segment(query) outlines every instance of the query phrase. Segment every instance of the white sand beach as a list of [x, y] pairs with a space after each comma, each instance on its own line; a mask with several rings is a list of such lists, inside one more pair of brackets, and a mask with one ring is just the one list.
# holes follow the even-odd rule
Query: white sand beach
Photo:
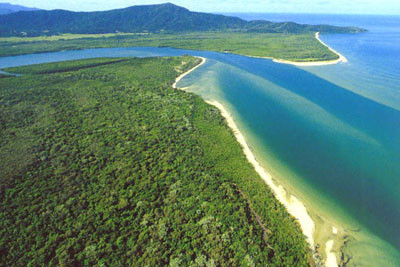
[[[267, 172], [264, 169], [258, 162], [247, 144], [244, 137], [237, 127], [235, 123], [230, 115], [223, 105], [216, 101], [207, 101], [207, 103], [211, 104], [219, 109], [222, 115], [227, 121], [228, 125], [232, 130], [236, 138], [242, 147], [245, 154], [248, 160], [254, 167], [257, 172], [261, 177], [270, 187], [278, 199], [288, 210], [291, 215], [298, 219], [304, 234], [305, 234], [310, 245], [313, 249], [314, 245], [313, 234], [315, 225], [313, 221], [309, 215], [304, 205], [295, 197], [291, 195], [287, 195], [285, 189], [280, 185], [276, 185], [273, 180], [271, 175]], [[200, 64], [179, 76], [173, 85], [174, 88], [176, 88], [177, 83], [185, 76], [199, 67], [206, 62], [206, 58], [200, 58], [203, 60]]]
[[197, 65], [191, 69], [182, 74], [178, 77], [176, 79], [172, 86], [173, 88], [177, 88], [177, 83], [184, 77], [190, 73], [198, 68], [206, 62], [206, 58], [202, 57], [196, 57], [199, 58], [202, 60], [200, 64]]
[[291, 195], [288, 195], [284, 188], [280, 185], [276, 185], [273, 180], [271, 174], [265, 171], [263, 167], [259, 164], [254, 155], [247, 144], [244, 137], [237, 127], [231, 116], [227, 110], [225, 109], [223, 105], [216, 101], [208, 101], [206, 102], [218, 108], [232, 130], [236, 138], [242, 147], [245, 154], [248, 160], [254, 167], [257, 172], [272, 190], [277, 198], [287, 209], [291, 215], [298, 219], [304, 234], [305, 234], [310, 245], [312, 248], [314, 245], [313, 235], [314, 229], [314, 223], [302, 202], [301, 202], [295, 197]]
[[334, 244], [334, 240], [329, 240], [326, 244], [326, 246], [325, 251], [327, 256], [326, 263], [326, 267], [336, 267], [338, 266], [335, 253], [332, 252], [333, 244]]
[[251, 56], [249, 57], [257, 58], [272, 59], [274, 62], [284, 64], [288, 64], [298, 66], [319, 66], [335, 64], [342, 62], [344, 63], [348, 62], [346, 58], [341, 54], [335, 50], [324, 43], [319, 37], [320, 32], [315, 32], [315, 37], [321, 44], [325, 46], [334, 53], [339, 56], [339, 58], [335, 60], [324, 61], [306, 62], [298, 62], [287, 60], [277, 59], [269, 57], [265, 57]]
[[[206, 101], [207, 103], [216, 107], [220, 110], [221, 114], [226, 120], [229, 126], [233, 132], [237, 140], [242, 147], [244, 153], [249, 162], [253, 165], [256, 171], [271, 189], [276, 197], [286, 208], [291, 215], [297, 219], [301, 227], [302, 231], [306, 237], [311, 249], [314, 250], [315, 242], [313, 237], [316, 225], [306, 208], [304, 204], [293, 195], [289, 194], [282, 185], [277, 184], [270, 173], [267, 172], [259, 163], [250, 149], [243, 135], [239, 130], [231, 115], [219, 101]], [[329, 267], [334, 267], [338, 266], [337, 263], [336, 254], [332, 251], [334, 240], [329, 239], [326, 243], [325, 249], [326, 257], [325, 265]], [[199, 67], [206, 62], [206, 59], [201, 57], [202, 62], [193, 68], [178, 77], [173, 85], [174, 88], [184, 90], [184, 88], [178, 88], [177, 83], [184, 77]], [[335, 236], [338, 232], [338, 228], [332, 227], [332, 232]]]
[[341, 54], [335, 50], [324, 43], [319, 37], [320, 32], [316, 32], [318, 33], [315, 33], [315, 37], [321, 44], [325, 46], [334, 53], [339, 56], [339, 58], [335, 60], [326, 61], [306, 62], [296, 62], [284, 60], [274, 59], [273, 61], [277, 63], [290, 64], [298, 66], [320, 66], [325, 65], [336, 64], [341, 62], [346, 63], [344, 62], [348, 62], [346, 58]]

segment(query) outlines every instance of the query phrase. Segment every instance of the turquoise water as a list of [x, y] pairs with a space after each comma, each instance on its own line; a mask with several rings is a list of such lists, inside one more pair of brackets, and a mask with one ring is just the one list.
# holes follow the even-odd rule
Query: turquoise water
[[[216, 63], [212, 62], [204, 68], [204, 73], [195, 73], [182, 82], [180, 86], [192, 85], [189, 90], [197, 93], [206, 98], [217, 99], [229, 106], [234, 117], [261, 161], [265, 158], [266, 167], [276, 174], [283, 172], [288, 173], [293, 177], [283, 177], [288, 183], [302, 188], [298, 192], [302, 201], [301, 193], [314, 194], [303, 198], [322, 204], [320, 209], [331, 209], [334, 218], [339, 213], [350, 221], [354, 220], [358, 223], [349, 226], [378, 236], [391, 244], [379, 244], [380, 257], [389, 251], [390, 262], [398, 261], [400, 257], [396, 251], [400, 245], [400, 200], [399, 196], [400, 182], [400, 111], [361, 96], [301, 69], [295, 67], [241, 57], [235, 57], [234, 62]], [[366, 250], [375, 251], [378, 241], [372, 238]], [[209, 88], [219, 88], [218, 95]]]
[[[356, 35], [325, 35], [320, 38], [346, 56], [350, 63], [316, 67], [298, 67], [275, 63], [269, 60], [219, 53], [181, 50], [166, 48], [124, 48], [83, 50], [0, 58], [0, 68], [65, 60], [97, 57], [146, 56], [171, 56], [185, 54], [203, 56], [209, 59], [203, 66], [183, 79], [178, 85], [209, 99], [219, 100], [228, 108], [258, 159], [286, 187], [292, 189], [303, 202], [322, 212], [325, 218], [348, 229], [348, 233], [356, 238], [349, 247], [355, 263], [363, 265], [385, 265], [400, 266], [400, 60], [400, 17], [338, 16], [311, 15], [295, 17], [291, 20], [315, 24], [322, 22], [338, 25], [354, 25], [367, 28], [370, 32]], [[278, 20], [269, 18], [270, 14], [257, 15], [264, 18]]]

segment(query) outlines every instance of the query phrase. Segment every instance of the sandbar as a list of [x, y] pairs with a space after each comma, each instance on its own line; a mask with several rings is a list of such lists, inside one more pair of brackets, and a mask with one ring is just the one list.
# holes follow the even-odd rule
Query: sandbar
[[176, 79], [172, 86], [173, 88], [177, 88], [177, 83], [184, 77], [190, 73], [198, 68], [206, 62], [206, 58], [202, 57], [196, 57], [199, 58], [202, 60], [201, 63], [200, 63], [194, 67], [190, 69], [176, 78]]
[[288, 64], [298, 66], [319, 66], [335, 64], [342, 62], [344, 63], [348, 62], [346, 58], [341, 54], [323, 42], [319, 37], [320, 32], [315, 32], [315, 37], [320, 43], [326, 47], [331, 51], [336, 54], [339, 58], [335, 60], [324, 61], [306, 62], [299, 62], [287, 60], [277, 59], [269, 57], [250, 56], [256, 58], [272, 59], [273, 61], [274, 62], [284, 64]]
[[[271, 174], [264, 169], [257, 160], [246, 141], [243, 135], [238, 128], [231, 115], [220, 102], [214, 100], [212, 101], [205, 101], [209, 104], [214, 106], [219, 109], [221, 115], [225, 118], [235, 137], [241, 146], [248, 161], [252, 164], [256, 171], [273, 192], [275, 196], [286, 208], [291, 215], [297, 219], [310, 247], [314, 252], [315, 246], [315, 241], [313, 237], [315, 230], [315, 223], [313, 220], [304, 204], [297, 198], [286, 190], [282, 185], [278, 184]], [[334, 242], [335, 241], [330, 239], [326, 242], [325, 249], [326, 256], [325, 265], [329, 267], [338, 266], [337, 262], [336, 255], [332, 250]], [[206, 62], [206, 58], [198, 57], [202, 59], [202, 62], [178, 77], [172, 87], [183, 90], [185, 88], [178, 88], [177, 83], [184, 77], [199, 67]], [[338, 232], [337, 227], [332, 227], [332, 232], [335, 236]]]

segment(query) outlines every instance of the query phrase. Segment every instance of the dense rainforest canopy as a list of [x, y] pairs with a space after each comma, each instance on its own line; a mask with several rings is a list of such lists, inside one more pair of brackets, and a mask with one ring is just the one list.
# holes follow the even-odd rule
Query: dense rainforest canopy
[[93, 12], [75, 12], [63, 10], [54, 10], [48, 11], [44, 10], [19, 12], [0, 16], [0, 36], [30, 36], [53, 35], [65, 33], [85, 34], [108, 33], [123, 32], [128, 33], [160, 33], [164, 32], [169, 33], [175, 33], [199, 31], [229, 31], [268, 33], [291, 33], [293, 34], [315, 32], [353, 33], [363, 31], [362, 29], [355, 27], [339, 27], [327, 25], [307, 25], [290, 22], [276, 23], [262, 20], [252, 21], [248, 21], [235, 17], [197, 12], [192, 12], [182, 7], [167, 3], [167, 4], [139, 6], [134, 6], [126, 8], [107, 11]]
[[25, 75], [18, 77], [1, 77], [0, 85], [0, 266], [76, 265], [137, 266], [253, 266], [258, 265], [281, 266], [308, 266], [311, 253], [297, 223], [276, 199], [248, 162], [234, 136], [217, 109], [205, 103], [200, 97], [172, 88], [172, 84], [177, 76], [199, 63], [200, 59], [184, 56], [175, 58], [115, 59], [95, 59], [22, 67], [8, 71]]

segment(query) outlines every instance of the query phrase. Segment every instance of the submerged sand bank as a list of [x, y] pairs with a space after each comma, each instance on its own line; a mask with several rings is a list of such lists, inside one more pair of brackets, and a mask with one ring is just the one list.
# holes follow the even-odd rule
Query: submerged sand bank
[[[338, 247], [342, 246], [341, 240], [343, 237], [338, 234], [338, 229], [326, 221], [323, 221], [322, 226], [317, 225], [308, 211], [305, 205], [293, 195], [275, 181], [270, 173], [265, 170], [259, 163], [250, 149], [244, 137], [238, 128], [232, 117], [222, 104], [217, 101], [205, 101], [208, 103], [218, 108], [232, 130], [237, 140], [240, 144], [247, 159], [254, 167], [256, 171], [271, 189], [276, 197], [286, 208], [291, 215], [297, 219], [300, 224], [302, 231], [306, 237], [311, 249], [313, 250], [315, 259], [320, 265], [324, 263], [328, 267], [337, 267], [338, 265], [336, 252]], [[325, 256], [325, 260], [320, 258], [320, 254], [315, 252], [315, 247], [316, 243], [314, 237], [316, 226], [317, 226], [319, 241], [324, 242], [327, 240], [325, 244], [321, 242], [321, 249], [325, 248], [323, 251]]]
[[298, 200], [297, 198], [292, 195], [288, 195], [285, 189], [280, 185], [276, 185], [272, 178], [271, 174], [266, 171], [258, 162], [249, 147], [244, 137], [237, 127], [231, 116], [227, 110], [225, 109], [223, 105], [216, 101], [208, 101], [206, 102], [218, 108], [232, 130], [237, 140], [242, 147], [245, 155], [248, 160], [254, 167], [256, 171], [272, 190], [277, 198], [287, 209], [291, 215], [298, 219], [302, 229], [303, 233], [305, 234], [310, 245], [312, 248], [314, 245], [313, 233], [315, 227], [314, 223], [307, 211], [303, 203]]
[[[326, 266], [329, 267], [334, 267], [338, 266], [336, 256], [334, 252], [333, 251], [334, 240], [330, 240], [326, 242], [325, 252], [326, 254]], [[332, 227], [332, 232], [335, 236], [336, 235], [338, 231], [336, 227]]]
[[[287, 195], [287, 193], [284, 188], [280, 185], [276, 185], [272, 179], [271, 175], [263, 169], [256, 159], [254, 155], [247, 144], [244, 137], [237, 127], [235, 123], [232, 118], [223, 105], [216, 101], [208, 101], [206, 102], [218, 108], [232, 130], [236, 138], [242, 147], [247, 159], [254, 167], [257, 172], [261, 177], [270, 187], [280, 202], [288, 209], [289, 213], [298, 219], [304, 234], [305, 234], [310, 245], [313, 249], [314, 244], [313, 235], [315, 225], [313, 221], [309, 215], [304, 205], [295, 197], [291, 195]], [[200, 64], [179, 76], [173, 85], [174, 88], [177, 88], [177, 83], [184, 77], [205, 63], [206, 59], [201, 57], [202, 61]]]
[[[218, 108], [232, 130], [238, 142], [239, 142], [248, 161], [252, 164], [256, 171], [271, 189], [274, 193], [275, 197], [283, 204], [291, 215], [297, 219], [306, 238], [313, 252], [315, 252], [315, 246], [317, 245], [314, 239], [314, 235], [316, 232], [316, 224], [304, 204], [293, 195], [288, 192], [283, 186], [276, 183], [271, 174], [264, 169], [256, 159], [249, 147], [243, 135], [239, 130], [231, 115], [219, 101], [205, 101], [208, 103]], [[324, 222], [324, 227], [319, 227], [318, 234], [318, 239], [321, 243], [321, 248], [326, 258], [325, 264], [330, 267], [337, 266], [337, 256], [333, 251], [333, 246], [337, 247], [342, 242], [336, 242], [338, 239], [332, 240], [332, 232], [335, 237], [338, 231], [336, 227], [329, 226], [329, 230], [325, 229], [328, 225]], [[184, 77], [199, 67], [206, 62], [206, 58], [198, 57], [202, 59], [201, 63], [179, 76], [174, 83], [172, 87], [184, 90], [184, 88], [178, 88], [177, 83]], [[316, 261], [321, 262], [316, 253], [314, 255]]]

